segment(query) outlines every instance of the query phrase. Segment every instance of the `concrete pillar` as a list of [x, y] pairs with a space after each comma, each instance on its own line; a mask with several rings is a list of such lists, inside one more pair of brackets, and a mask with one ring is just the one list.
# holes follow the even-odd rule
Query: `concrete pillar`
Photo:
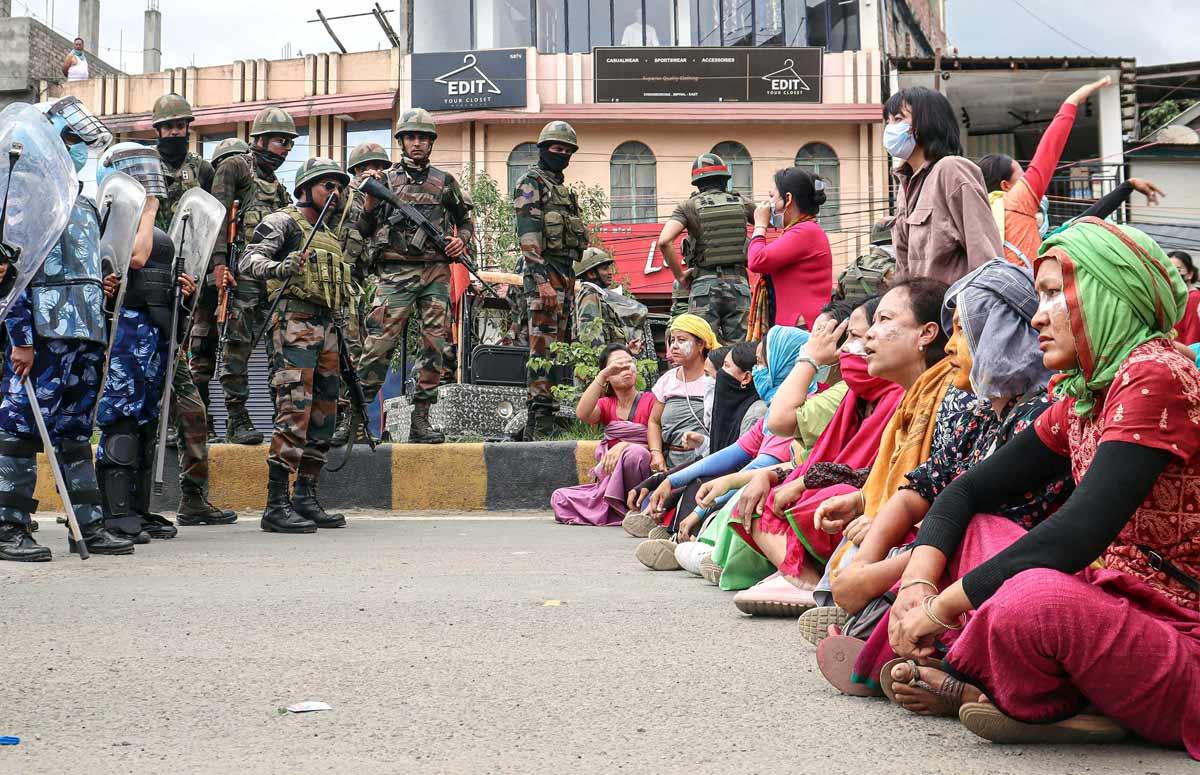
[[1111, 85], [1100, 90], [1096, 99], [1096, 108], [1099, 114], [1099, 144], [1101, 163], [1104, 167], [1104, 172], [1115, 171], [1119, 180], [1123, 175], [1122, 113], [1120, 87], [1120, 70], [1108, 73], [1113, 81]]
[[11, 16], [11, 0], [0, 0], [0, 18], [6, 18]]
[[398, 0], [398, 11], [394, 28], [401, 44], [399, 48], [401, 55], [411, 53], [413, 43], [412, 39], [413, 19], [413, 0]]
[[149, 4], [144, 16], [143, 67], [143, 73], [149, 73], [161, 71], [161, 49], [162, 19], [157, 0], [149, 0]]
[[100, 27], [100, 0], [79, 0], [79, 13], [78, 36], [83, 38], [85, 51], [98, 53], [100, 49], [99, 41]]

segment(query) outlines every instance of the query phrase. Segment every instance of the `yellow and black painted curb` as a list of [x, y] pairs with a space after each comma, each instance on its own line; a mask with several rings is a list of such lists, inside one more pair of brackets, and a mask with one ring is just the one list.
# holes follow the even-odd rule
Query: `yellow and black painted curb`
[[[448, 510], [465, 511], [548, 509], [552, 491], [587, 481], [587, 473], [595, 464], [596, 441], [562, 441], [533, 443], [413, 444], [380, 445], [373, 454], [366, 446], [355, 446], [351, 460], [337, 473], [324, 472], [320, 482], [321, 505], [331, 510], [356, 508], [404, 511]], [[220, 507], [242, 511], [263, 509], [266, 497], [268, 445], [248, 446], [221, 444], [209, 446], [210, 500]], [[178, 475], [175, 454], [171, 449], [164, 477], [165, 493], [153, 500], [154, 509], [174, 512], [179, 500]], [[38, 487], [35, 493], [41, 511], [62, 510], [44, 455], [39, 457]], [[330, 453], [335, 460], [340, 460], [342, 449]]]

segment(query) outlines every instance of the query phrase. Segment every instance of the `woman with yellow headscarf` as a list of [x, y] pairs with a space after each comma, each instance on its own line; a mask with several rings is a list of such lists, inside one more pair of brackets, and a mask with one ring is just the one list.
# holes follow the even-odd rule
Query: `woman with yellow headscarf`
[[656, 472], [666, 471], [669, 467], [692, 462], [709, 436], [709, 419], [705, 415], [706, 398], [711, 395], [715, 382], [713, 376], [706, 372], [707, 352], [718, 347], [716, 335], [706, 320], [694, 314], [686, 313], [675, 317], [669, 325], [667, 347], [668, 356], [674, 367], [662, 376], [651, 389], [656, 402], [650, 418], [648, 435], [651, 458], [651, 469]]

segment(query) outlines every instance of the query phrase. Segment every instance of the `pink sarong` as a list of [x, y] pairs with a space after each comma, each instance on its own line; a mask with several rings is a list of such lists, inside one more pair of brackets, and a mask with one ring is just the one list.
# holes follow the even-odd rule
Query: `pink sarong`
[[[597, 447], [595, 458], [598, 465], [590, 471], [596, 482], [555, 490], [551, 498], [551, 506], [557, 522], [578, 525], [616, 525], [622, 522], [626, 509], [625, 499], [628, 491], [648, 477], [650, 473], [650, 456], [647, 447], [647, 426], [626, 420], [612, 420], [605, 427], [605, 439]], [[621, 452], [618, 464], [611, 474], [604, 474], [599, 465], [600, 461], [607, 450], [622, 440], [631, 444]]]

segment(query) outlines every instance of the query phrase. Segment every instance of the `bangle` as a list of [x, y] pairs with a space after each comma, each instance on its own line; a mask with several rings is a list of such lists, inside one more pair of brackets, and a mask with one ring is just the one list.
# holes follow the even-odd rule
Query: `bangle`
[[650, 453], [662, 453], [662, 449], [660, 447], [659, 449], [653, 448], [649, 448]]
[[858, 492], [860, 499], [861, 508], [860, 515], [865, 514], [866, 504], [865, 499], [865, 495], [862, 489], [859, 489]]
[[928, 619], [933, 623], [944, 630], [960, 630], [964, 628], [961, 623], [952, 626], [940, 620], [933, 611], [932, 607], [933, 601], [937, 599], [938, 595], [930, 595], [924, 598], [923, 605], [924, 612]]
[[923, 584], [931, 588], [936, 592], [940, 591], [936, 584], [930, 581], [923, 579], [914, 579], [909, 581], [908, 581], [901, 584], [898, 591], [903, 591], [910, 587]]
[[820, 367], [814, 359], [806, 355], [801, 355], [796, 361], [796, 363], [807, 363], [813, 368], [814, 372], [820, 372]]

